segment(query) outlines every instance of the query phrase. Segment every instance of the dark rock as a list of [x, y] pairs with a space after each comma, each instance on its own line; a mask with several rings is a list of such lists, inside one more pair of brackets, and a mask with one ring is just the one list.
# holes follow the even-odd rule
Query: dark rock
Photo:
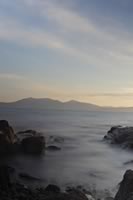
[[23, 152], [31, 154], [38, 154], [42, 153], [43, 149], [44, 151], [45, 145], [45, 138], [42, 136], [37, 136], [33, 137], [28, 137], [23, 139], [21, 143], [22, 148]]
[[14, 152], [15, 150], [16, 152], [17, 145], [16, 147], [17, 138], [12, 127], [9, 125], [8, 121], [4, 120], [0, 120], [0, 153], [1, 155], [5, 154], [9, 154]]
[[105, 200], [114, 200], [114, 198], [112, 197], [106, 197]]
[[19, 177], [23, 179], [25, 179], [31, 181], [36, 181], [40, 180], [40, 179], [32, 176], [26, 173], [19, 173]]
[[[72, 188], [74, 189], [71, 190], [66, 192], [68, 192], [68, 199], [77, 200], [88, 200], [88, 199], [84, 192], [81, 191], [77, 189]], [[88, 196], [93, 197], [91, 195]], [[90, 199], [92, 200], [91, 197]]]
[[82, 192], [74, 189], [69, 192], [61, 192], [59, 187], [55, 185], [49, 185], [46, 189], [42, 188], [31, 189], [25, 186], [18, 183], [12, 183], [11, 182], [10, 187], [6, 188], [4, 186], [3, 190], [0, 186], [0, 199], [3, 200], [40, 200], [89, 200], [95, 200], [92, 198], [93, 197], [89, 195], [89, 198], [85, 197], [87, 196]]
[[60, 188], [59, 187], [55, 185], [49, 184], [45, 189], [45, 191], [55, 193], [59, 193], [60, 192]]
[[15, 173], [15, 171], [16, 171], [14, 167], [8, 166], [7, 165], [8, 171], [10, 174]]
[[9, 170], [8, 166], [4, 165], [0, 166], [0, 188], [5, 189], [7, 189], [10, 185], [10, 179]]
[[9, 124], [8, 121], [4, 120], [0, 120], [0, 130], [1, 134], [2, 134], [5, 136], [5, 140], [10, 143], [13, 144], [16, 140], [16, 136], [13, 129]]
[[57, 151], [61, 150], [61, 148], [53, 145], [50, 145], [46, 147], [46, 150], [53, 151]]
[[24, 131], [20, 131], [16, 134], [32, 134], [34, 136], [38, 133], [34, 130], [26, 130]]
[[120, 145], [125, 148], [133, 148], [133, 127], [128, 127], [114, 126], [116, 127], [112, 127], [104, 137], [105, 140], [110, 141], [111, 144], [116, 144]]
[[124, 162], [124, 165], [133, 164], [133, 160], [129, 160], [131, 161]]
[[16, 137], [16, 133], [15, 135], [13, 128], [9, 125], [8, 121], [4, 120], [0, 120], [0, 153], [1, 155], [6, 154], [13, 154], [22, 152], [34, 154], [35, 153], [40, 153], [44, 150], [45, 146], [45, 139], [44, 137], [39, 135], [36, 131], [32, 130], [28, 130], [20, 132]]
[[120, 187], [117, 194], [116, 195], [114, 200], [133, 200], [133, 171], [131, 170], [127, 170], [125, 174], [121, 183], [120, 182]]
[[4, 130], [4, 129], [9, 127], [9, 124], [7, 120], [0, 120], [0, 130]]

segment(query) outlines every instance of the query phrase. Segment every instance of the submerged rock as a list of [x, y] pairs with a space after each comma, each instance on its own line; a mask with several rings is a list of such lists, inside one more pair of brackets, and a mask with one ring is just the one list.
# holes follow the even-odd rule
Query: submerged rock
[[83, 192], [75, 188], [74, 190], [74, 188], [71, 190], [66, 192], [68, 192], [68, 199], [77, 200], [89, 200], [87, 199], [92, 200], [95, 200], [91, 198], [93, 197], [90, 195], [87, 197], [87, 195]]
[[63, 143], [64, 142], [64, 138], [59, 136], [50, 136], [49, 139], [49, 143]]
[[19, 173], [19, 177], [26, 180], [31, 181], [39, 181], [40, 179], [36, 177], [34, 177], [26, 173]]
[[43, 149], [44, 151], [45, 145], [45, 138], [42, 136], [35, 136], [31, 137], [28, 137], [23, 139], [21, 143], [22, 149], [24, 153], [33, 154], [38, 154], [42, 153]]
[[118, 193], [116, 195], [114, 200], [133, 200], [133, 171], [131, 170], [127, 170], [125, 174], [121, 183], [120, 182], [120, 187]]
[[49, 184], [45, 189], [45, 191], [53, 193], [59, 193], [60, 192], [60, 188], [56, 185]]
[[125, 148], [131, 148], [132, 150], [133, 146], [133, 127], [129, 127], [115, 126], [116, 127], [112, 127], [108, 132], [107, 135], [104, 136], [104, 139], [108, 141], [112, 144], [116, 144], [120, 145]]
[[30, 130], [20, 131], [16, 134], [30, 134], [34, 136], [38, 133], [34, 130], [28, 129]]
[[46, 147], [46, 150], [53, 151], [57, 151], [61, 150], [61, 148], [57, 146], [53, 145], [50, 145]]
[[125, 165], [133, 164], [133, 160], [129, 160], [131, 161], [124, 162], [124, 166]]

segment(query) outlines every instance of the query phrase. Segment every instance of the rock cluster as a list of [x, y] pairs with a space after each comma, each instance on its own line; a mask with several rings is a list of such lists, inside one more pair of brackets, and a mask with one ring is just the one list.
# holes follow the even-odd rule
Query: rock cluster
[[88, 199], [85, 194], [81, 191], [75, 190], [74, 189], [70, 191], [65, 192], [61, 192], [60, 188], [58, 186], [54, 185], [49, 185], [45, 188], [41, 188], [31, 189], [25, 186], [18, 183], [11, 183], [10, 181], [9, 170], [7, 166], [0, 166], [0, 200], [69, 200], [67, 199], [74, 200], [88, 200]]
[[36, 131], [30, 130], [25, 131], [21, 132], [20, 132], [16, 134], [15, 133], [13, 129], [9, 124], [8, 121], [4, 120], [0, 120], [0, 153], [1, 155], [5, 154], [9, 154], [23, 152], [29, 154], [43, 153], [42, 152], [45, 147], [45, 138], [44, 136], [40, 136]]

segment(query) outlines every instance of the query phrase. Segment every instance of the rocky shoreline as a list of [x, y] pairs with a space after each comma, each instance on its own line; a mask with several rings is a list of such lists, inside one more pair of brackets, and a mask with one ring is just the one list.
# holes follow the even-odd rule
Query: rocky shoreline
[[[1, 162], [0, 165], [0, 200], [69, 200], [128, 200], [133, 200], [133, 170], [127, 170], [124, 176], [122, 181], [119, 185], [118, 193], [113, 197], [109, 196], [101, 198], [89, 191], [86, 191], [83, 187], [68, 188], [67, 187], [65, 191], [61, 191], [60, 187], [56, 185], [51, 184], [44, 188], [32, 188], [19, 182], [18, 180], [12, 180], [11, 175], [15, 169]], [[52, 151], [58, 151], [62, 149], [54, 144], [58, 143], [59, 144], [63, 142], [63, 138], [59, 137], [55, 137], [51, 136], [49, 139], [51, 144], [47, 146], [45, 137], [39, 133], [33, 130], [22, 131], [15, 133], [13, 129], [6, 120], [0, 120], [0, 155], [7, 156], [21, 153], [33, 155], [40, 154], [47, 150]], [[115, 126], [117, 127], [112, 127], [104, 138], [104, 140], [112, 144], [119, 145], [125, 148], [133, 149], [133, 136], [132, 138], [133, 131], [133, 127], [127, 127]], [[28, 174], [20, 172], [18, 175], [20, 178], [32, 181], [38, 181], [38, 178], [31, 176]]]
[[53, 141], [51, 145], [46, 146], [46, 138], [40, 133], [34, 130], [26, 130], [15, 133], [14, 129], [9, 125], [8, 121], [4, 120], [0, 120], [0, 155], [18, 154], [21, 153], [34, 155], [37, 154], [41, 154], [46, 150], [53, 151], [57, 151], [62, 149], [58, 146], [54, 145], [54, 143], [59, 143], [64, 139], [56, 137], [58, 138], [51, 137], [50, 140]]
[[[46, 188], [30, 188], [17, 182], [12, 182], [10, 178], [10, 169], [9, 167], [5, 165], [1, 165], [0, 168], [0, 199], [3, 200], [97, 200], [95, 198], [92, 193], [85, 190], [81, 188], [68, 188], [64, 191], [60, 191], [62, 190], [56, 185], [49, 184]], [[100, 199], [97, 199], [98, 200], [132, 200], [133, 198], [133, 171], [128, 169], [124, 175], [123, 179], [120, 184], [119, 189], [117, 193], [114, 198], [112, 197], [108, 197]]]
[[67, 188], [66, 191], [62, 192], [60, 188], [56, 185], [52, 185], [52, 184], [49, 185], [45, 188], [30, 188], [17, 182], [12, 182], [10, 178], [10, 169], [9, 167], [5, 165], [1, 165], [0, 168], [0, 199], [3, 200], [69, 200], [67, 199], [74, 200], [88, 200], [88, 199], [92, 200], [94, 199], [90, 193], [86, 191], [82, 190], [82, 188]]

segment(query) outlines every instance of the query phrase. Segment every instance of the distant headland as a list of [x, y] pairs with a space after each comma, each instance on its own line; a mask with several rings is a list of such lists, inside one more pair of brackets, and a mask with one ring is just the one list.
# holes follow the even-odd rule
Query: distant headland
[[24, 108], [41, 109], [47, 109], [54, 110], [52, 109], [61, 110], [67, 110], [92, 111], [126, 111], [131, 112], [133, 111], [133, 107], [108, 107], [100, 106], [93, 104], [89, 103], [81, 102], [74, 100], [72, 100], [64, 102], [61, 101], [48, 98], [33, 98], [29, 97], [31, 98], [26, 98], [13, 102], [0, 102], [0, 108]]

